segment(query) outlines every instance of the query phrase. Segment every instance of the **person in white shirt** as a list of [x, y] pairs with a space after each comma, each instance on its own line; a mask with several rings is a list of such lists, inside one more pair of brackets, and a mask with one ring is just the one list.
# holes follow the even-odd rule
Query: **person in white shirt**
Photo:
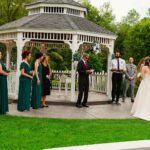
[[112, 104], [115, 100], [117, 105], [118, 104], [121, 90], [123, 76], [123, 72], [124, 73], [126, 69], [126, 65], [125, 60], [124, 60], [121, 58], [119, 57], [121, 56], [120, 53], [121, 52], [115, 52], [115, 57], [111, 62], [110, 69], [112, 72]]

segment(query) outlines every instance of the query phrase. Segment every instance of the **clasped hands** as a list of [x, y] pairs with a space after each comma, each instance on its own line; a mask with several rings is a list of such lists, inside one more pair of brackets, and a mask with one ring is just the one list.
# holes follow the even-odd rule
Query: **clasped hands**
[[132, 76], [130, 77], [129, 78], [130, 81], [134, 79]]
[[124, 72], [124, 70], [122, 69], [118, 69], [120, 70], [116, 69], [111, 69], [112, 72]]

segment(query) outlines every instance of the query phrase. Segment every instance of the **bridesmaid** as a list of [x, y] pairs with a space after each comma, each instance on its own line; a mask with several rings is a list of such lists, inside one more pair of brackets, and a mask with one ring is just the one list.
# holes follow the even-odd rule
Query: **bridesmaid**
[[48, 105], [46, 105], [46, 96], [49, 95], [50, 95], [50, 80], [52, 73], [50, 66], [48, 63], [48, 56], [44, 56], [43, 60], [42, 61], [42, 80], [43, 78], [42, 82], [43, 80], [42, 87], [42, 107], [41, 105], [42, 109], [44, 107], [48, 107]]
[[42, 91], [42, 67], [41, 62], [43, 58], [43, 53], [39, 52], [36, 54], [36, 60], [34, 64], [34, 75], [32, 83], [32, 94], [31, 101], [31, 105], [33, 109], [37, 109], [41, 107], [41, 103]]
[[1, 114], [5, 114], [9, 111], [8, 108], [8, 93], [7, 80], [8, 72], [5, 65], [1, 62], [2, 57], [2, 53], [0, 51], [0, 114], [3, 115]]
[[20, 66], [20, 70], [21, 74], [19, 80], [19, 90], [18, 101], [18, 105], [17, 107], [18, 111], [23, 111], [28, 110], [29, 112], [30, 108], [30, 104], [31, 88], [31, 81], [32, 77], [31, 72], [31, 68], [28, 62], [29, 62], [30, 58], [31, 58], [31, 54], [30, 52], [25, 50], [25, 51], [22, 52], [22, 58], [23, 60]]

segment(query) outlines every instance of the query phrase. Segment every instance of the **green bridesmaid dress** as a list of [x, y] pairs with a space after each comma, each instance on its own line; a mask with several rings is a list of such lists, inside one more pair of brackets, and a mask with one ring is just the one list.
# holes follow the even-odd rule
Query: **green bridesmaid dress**
[[[7, 111], [8, 113], [8, 93], [7, 80], [7, 76], [5, 76], [1, 74], [0, 75], [0, 114], [6, 114]], [[1, 62], [2, 69], [6, 72], [8, 72], [5, 65], [2, 63]]]
[[[30, 110], [31, 92], [31, 79], [22, 75], [20, 75], [19, 82], [19, 87], [18, 102], [17, 109], [20, 111]], [[20, 70], [23, 69], [24, 69], [26, 74], [31, 75], [30, 73], [31, 69], [30, 65], [26, 64], [28, 63], [22, 62], [20, 66]]]
[[38, 74], [40, 82], [40, 83], [41, 84], [37, 85], [37, 79], [35, 75], [34, 76], [32, 82], [32, 93], [31, 102], [31, 106], [33, 109], [37, 109], [41, 107], [41, 103], [42, 89], [42, 66], [43, 65], [39, 64], [38, 69]]

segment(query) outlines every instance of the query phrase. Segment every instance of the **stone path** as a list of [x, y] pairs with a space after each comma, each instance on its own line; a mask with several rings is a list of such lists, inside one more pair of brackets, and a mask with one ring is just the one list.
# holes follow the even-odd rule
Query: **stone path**
[[96, 144], [92, 145], [78, 146], [70, 147], [62, 148], [58, 148], [46, 149], [49, 150], [150, 150], [150, 140], [142, 140], [144, 141], [139, 141], [123, 142], [114, 143], [102, 144]]
[[70, 102], [68, 98], [65, 99], [64, 93], [61, 92], [61, 96], [58, 91], [53, 91], [51, 96], [47, 98], [48, 100], [49, 107], [47, 108], [41, 108], [37, 110], [35, 110], [31, 109], [30, 111], [20, 112], [17, 111], [17, 105], [14, 103], [10, 104], [9, 106], [10, 110], [9, 113], [10, 115], [21, 116], [37, 117], [52, 118], [68, 118], [87, 119], [92, 119], [105, 118], [109, 119], [114, 118], [130, 118], [132, 117], [130, 113], [132, 105], [132, 104], [129, 99], [124, 103], [121, 102], [121, 105], [111, 104], [110, 104], [106, 95], [98, 93], [90, 93], [89, 98], [89, 103], [90, 107], [88, 108], [76, 108], [75, 106], [75, 102]]

